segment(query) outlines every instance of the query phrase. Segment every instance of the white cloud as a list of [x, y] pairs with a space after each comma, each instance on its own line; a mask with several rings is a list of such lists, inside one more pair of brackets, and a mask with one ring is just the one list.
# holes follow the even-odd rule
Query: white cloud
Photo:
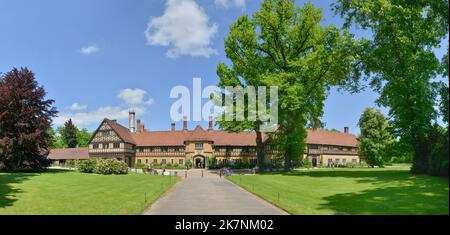
[[166, 54], [169, 58], [176, 58], [183, 55], [209, 57], [213, 54], [217, 54], [216, 50], [212, 48], [212, 39], [218, 30], [218, 24], [209, 24], [209, 17], [199, 5], [193, 0], [167, 0], [165, 12], [162, 16], [153, 18], [149, 21], [148, 26], [145, 32], [145, 35], [148, 45], [163, 46], [170, 47]]
[[87, 109], [87, 106], [86, 105], [82, 105], [78, 103], [74, 103], [69, 107], [67, 108], [70, 110], [75, 111], [79, 111]]
[[[113, 119], [118, 120], [124, 120], [128, 119], [129, 112], [129, 108], [120, 107], [116, 106], [108, 106], [104, 107], [101, 107], [96, 110], [89, 112], [68, 113], [64, 113], [53, 119], [53, 123], [57, 126], [62, 126], [67, 120], [72, 119], [75, 125], [79, 127], [85, 127], [94, 124], [98, 124], [105, 118]], [[142, 108], [136, 108], [132, 109], [136, 112], [136, 115], [142, 115], [146, 112], [146, 108], [140, 107]]]
[[80, 52], [85, 55], [89, 55], [99, 52], [100, 49], [98, 47], [94, 46], [89, 46], [81, 48]]
[[246, 0], [215, 0], [215, 4], [226, 8], [230, 8], [228, 7], [233, 6], [240, 8], [245, 8], [246, 4]]
[[144, 115], [150, 106], [154, 103], [154, 99], [148, 98], [147, 91], [140, 89], [135, 89], [127, 88], [119, 92], [117, 96], [122, 102], [121, 104], [114, 106], [104, 106], [92, 111], [85, 111], [88, 107], [85, 105], [81, 105], [77, 103], [72, 104], [69, 108], [71, 112], [61, 113], [57, 117], [53, 119], [53, 124], [56, 126], [64, 125], [65, 122], [70, 119], [79, 127], [88, 127], [92, 125], [97, 125], [105, 118], [117, 120], [127, 120], [129, 115], [129, 110], [134, 110], [138, 116]]
[[126, 88], [128, 89], [121, 90], [118, 95], [118, 98], [122, 99], [125, 103], [131, 106], [148, 105], [152, 105], [154, 102], [154, 100], [150, 98], [151, 99], [146, 100], [146, 98], [147, 92], [144, 90], [136, 88], [137, 89]]

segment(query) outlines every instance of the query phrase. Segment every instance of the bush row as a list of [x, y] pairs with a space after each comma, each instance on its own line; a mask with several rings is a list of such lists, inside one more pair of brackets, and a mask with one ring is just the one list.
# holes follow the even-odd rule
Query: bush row
[[78, 171], [84, 173], [93, 173], [105, 175], [118, 175], [127, 174], [128, 172], [128, 167], [125, 162], [119, 161], [115, 159], [96, 159], [92, 158], [87, 160], [78, 161], [77, 164]]

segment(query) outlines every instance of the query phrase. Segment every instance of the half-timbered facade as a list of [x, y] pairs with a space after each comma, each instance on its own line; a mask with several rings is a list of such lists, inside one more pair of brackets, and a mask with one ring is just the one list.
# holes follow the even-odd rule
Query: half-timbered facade
[[[120, 125], [117, 121], [105, 119], [94, 133], [90, 141], [88, 152], [90, 157], [101, 158], [114, 158], [125, 161], [131, 168], [137, 163], [143, 164], [184, 165], [189, 159], [194, 167], [201, 168], [206, 167], [207, 158], [212, 158], [219, 163], [244, 163], [257, 164], [256, 149], [256, 135], [252, 132], [246, 132], [232, 133], [213, 129], [212, 119], [210, 119], [209, 128], [206, 130], [199, 126], [192, 130], [187, 129], [187, 119], [183, 123], [183, 129], [177, 131], [173, 123], [170, 131], [146, 131], [140, 119], [135, 126], [134, 112], [130, 112], [129, 128]], [[357, 146], [357, 138], [349, 132], [347, 127], [344, 132], [320, 130], [308, 130], [307, 147], [303, 158], [308, 157], [314, 166], [324, 165], [355, 164], [360, 162]], [[277, 155], [275, 150], [270, 146], [268, 137], [264, 136], [263, 140], [266, 144], [265, 149], [270, 162]]]

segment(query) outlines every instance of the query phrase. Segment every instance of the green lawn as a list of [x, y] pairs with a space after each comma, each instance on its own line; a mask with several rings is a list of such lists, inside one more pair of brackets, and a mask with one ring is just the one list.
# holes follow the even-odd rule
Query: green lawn
[[[176, 179], [168, 177], [138, 174], [111, 176], [107, 176], [91, 174], [83, 174], [75, 172], [59, 170], [50, 170], [42, 174], [36, 173], [0, 173], [0, 214], [29, 214], [33, 215], [37, 214], [52, 215], [56, 214], [85, 215], [100, 214], [107, 215], [140, 214], [144, 210], [172, 185]], [[147, 193], [147, 202], [145, 202], [145, 193]]]
[[382, 169], [319, 169], [303, 171], [297, 171], [287, 174], [281, 173], [265, 174], [253, 176], [233, 176], [228, 178], [237, 184], [292, 214], [346, 214], [379, 215], [388, 215], [449, 214], [449, 183], [448, 178], [444, 178], [421, 175], [414, 175], [409, 172], [409, 166], [392, 166]]

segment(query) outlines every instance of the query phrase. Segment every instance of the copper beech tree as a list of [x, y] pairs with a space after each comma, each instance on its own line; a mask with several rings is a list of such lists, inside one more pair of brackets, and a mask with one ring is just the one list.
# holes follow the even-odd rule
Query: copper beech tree
[[52, 117], [55, 117], [57, 113], [56, 109], [52, 106], [55, 100], [45, 99], [46, 93], [43, 87], [39, 85], [35, 79], [34, 73], [26, 68], [14, 69], [0, 77], [0, 170], [11, 171], [21, 169], [27, 169], [40, 170], [50, 165], [47, 157], [48, 149], [51, 139], [47, 130], [51, 127]]

